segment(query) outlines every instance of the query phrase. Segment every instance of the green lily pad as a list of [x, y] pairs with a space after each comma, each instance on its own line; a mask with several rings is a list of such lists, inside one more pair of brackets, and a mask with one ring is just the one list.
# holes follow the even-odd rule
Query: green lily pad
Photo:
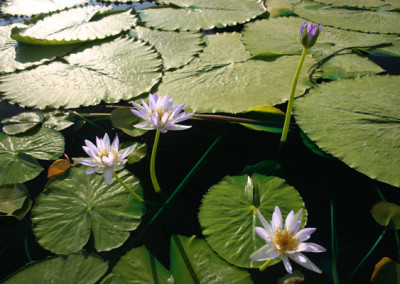
[[127, 100], [149, 91], [161, 78], [160, 67], [162, 63], [154, 49], [144, 43], [127, 38], [118, 38], [112, 41], [93, 46], [83, 47], [77, 52], [67, 56], [63, 62], [58, 61], [14, 74], [8, 74], [1, 77], [0, 91], [4, 92], [3, 97], [10, 102], [31, 107], [44, 108], [48, 106], [70, 108], [99, 104], [103, 100], [108, 103], [114, 103], [120, 100]]
[[175, 279], [176, 283], [234, 283], [240, 284], [253, 283], [249, 273], [245, 270], [232, 265], [227, 262], [217, 255], [210, 247], [205, 240], [194, 237], [196, 236], [188, 237], [177, 235], [171, 235], [171, 250], [170, 255], [171, 271]]
[[300, 0], [266, 0], [268, 1], [264, 1], [268, 12], [270, 13], [270, 17], [273, 18], [287, 16], [295, 15], [292, 9], [293, 5], [300, 2]]
[[376, 12], [378, 11], [353, 9], [335, 8], [322, 4], [308, 1], [294, 6], [294, 12], [301, 17], [315, 23], [321, 24], [324, 26], [330, 26], [342, 29], [365, 32], [396, 34], [400, 33], [400, 14], [396, 12], [384, 11]]
[[174, 279], [170, 272], [159, 262], [157, 258], [152, 254], [143, 246], [139, 247], [131, 250], [122, 257], [114, 267], [112, 271], [113, 275], [121, 275], [126, 283], [174, 283]]
[[368, 76], [361, 78], [342, 80], [324, 84], [311, 90], [305, 97], [294, 100], [294, 113], [298, 124], [304, 132], [319, 148], [344, 162], [350, 167], [374, 179], [400, 187], [400, 177], [398, 173], [398, 166], [400, 162], [398, 151], [400, 144], [400, 118], [398, 110], [400, 106], [400, 99], [398, 95], [398, 89], [400, 85], [400, 76]]
[[24, 28], [16, 27], [11, 30], [11, 38], [24, 43], [40, 45], [54, 45], [78, 43], [100, 39], [116, 35], [129, 29], [136, 24], [137, 18], [128, 11], [107, 11], [112, 8], [109, 6], [93, 6], [80, 7], [60, 12], [43, 18], [39, 20], [33, 20], [34, 24]]
[[42, 112], [44, 116], [44, 121], [42, 125], [45, 127], [51, 128], [56, 130], [59, 131], [63, 130], [73, 125], [74, 121], [72, 115], [69, 113], [64, 112], [57, 110], [46, 110]]
[[127, 284], [122, 276], [118, 274], [109, 274], [99, 283], [102, 284]]
[[175, 0], [173, 1], [162, 1], [165, 3], [171, 3], [174, 7], [164, 6], [144, 9], [139, 12], [139, 16], [141, 20], [146, 26], [158, 29], [167, 30], [207, 30], [216, 27], [221, 28], [247, 22], [264, 13], [257, 1], [253, 0], [222, 0], [218, 1], [198, 0]]
[[200, 46], [203, 42], [202, 37], [202, 33], [196, 32], [161, 31], [138, 26], [134, 30], [130, 31], [130, 35], [135, 38], [146, 41], [153, 45], [161, 55], [163, 60], [164, 68], [166, 70], [174, 68], [178, 68], [190, 62], [194, 57], [197, 54], [204, 48]]
[[73, 254], [66, 256], [58, 256], [44, 259], [36, 262], [32, 262], [28, 264], [20, 270], [6, 278], [2, 283], [6, 284], [11, 283], [29, 283], [33, 284], [54, 283], [66, 283], [87, 284], [96, 283], [107, 270], [108, 268], [107, 262], [98, 256], [93, 254]]
[[[55, 253], [62, 254], [67, 254], [80, 251], [92, 235], [95, 248], [99, 251], [107, 251], [121, 246], [129, 236], [131, 231], [137, 228], [141, 221], [141, 217], [144, 213], [144, 205], [138, 201], [114, 178], [108, 187], [104, 181], [104, 177], [98, 174], [86, 175], [87, 167], [80, 166], [71, 168], [65, 175], [56, 177], [48, 182], [45, 189], [36, 200], [36, 205], [32, 210], [32, 216], [33, 230], [39, 243], [45, 248]], [[118, 173], [119, 177], [133, 190], [142, 197], [142, 189], [137, 179], [127, 170]]]
[[28, 181], [38, 176], [43, 169], [39, 164], [36, 159], [45, 160], [52, 160], [56, 159], [64, 153], [64, 139], [62, 135], [56, 131], [51, 129], [41, 127], [36, 127], [22, 134], [15, 136], [9, 136], [3, 133], [0, 133], [0, 183], [15, 183]]
[[379, 0], [354, 0], [350, 1], [342, 0], [317, 0], [316, 2], [322, 3], [334, 7], [347, 7], [368, 8], [377, 8], [383, 6], [388, 4], [383, 1]]
[[[284, 217], [292, 210], [296, 212], [304, 208], [304, 203], [298, 192], [294, 188], [290, 186], [282, 179], [275, 177], [253, 174], [250, 179], [247, 175], [227, 177], [217, 184], [211, 187], [207, 194], [204, 197], [199, 214], [199, 220], [205, 237], [208, 243], [212, 248], [220, 256], [229, 262], [239, 267], [254, 268], [259, 267], [264, 263], [252, 261], [249, 256], [256, 250], [265, 245], [265, 241], [257, 235], [254, 230], [255, 226], [261, 226], [256, 214], [256, 209], [258, 209], [267, 221], [271, 220], [275, 206], [279, 206]], [[303, 214], [303, 224], [305, 223], [307, 214]]]
[[17, 70], [21, 70], [53, 60], [58, 56], [62, 56], [71, 51], [77, 45], [49, 46], [40, 46], [20, 43], [10, 38], [12, 28], [16, 26], [22, 27], [22, 24], [13, 24], [11, 25], [0, 26], [0, 73], [9, 73]]
[[375, 269], [371, 278], [371, 280], [372, 284], [380, 284], [395, 283], [399, 283], [400, 281], [400, 263], [393, 261], [389, 258], [388, 257], [384, 257], [375, 265]]
[[147, 132], [147, 130], [138, 129], [132, 125], [139, 123], [140, 122], [140, 118], [136, 117], [138, 116], [133, 115], [129, 108], [117, 108], [111, 112], [111, 121], [114, 127], [119, 129], [130, 136], [135, 137], [140, 136]]
[[32, 204], [32, 200], [27, 196], [29, 195], [28, 191], [24, 185], [20, 183], [10, 183], [6, 184], [0, 184], [0, 217], [13, 217], [19, 220], [22, 220], [31, 208]]
[[[163, 94], [167, 93], [178, 103], [185, 103], [186, 111], [197, 112], [221, 112], [234, 113], [243, 112], [258, 105], [271, 106], [282, 103], [288, 100], [293, 76], [301, 56], [283, 56], [270, 61], [258, 60], [249, 60], [249, 55], [240, 41], [240, 33], [225, 33], [208, 36], [209, 44], [200, 56], [189, 64], [178, 70], [166, 73], [158, 89], [158, 93]], [[312, 58], [307, 55], [300, 77], [295, 96], [300, 96], [307, 87], [306, 71], [314, 62]]]
[[91, 0], [71, 0], [67, 1], [61, 0], [5, 0], [1, 6], [1, 12], [5, 14], [25, 16], [31, 16], [37, 14], [48, 13], [53, 11], [62, 10], [66, 8], [75, 6], [76, 5], [85, 4]]
[[3, 125], [3, 130], [6, 134], [11, 135], [13, 135], [25, 132], [30, 129], [41, 123], [44, 119], [44, 115], [39, 112], [26, 112], [13, 116], [13, 117], [2, 120], [1, 122], [4, 126]]
[[375, 221], [379, 224], [383, 226], [391, 228], [395, 230], [396, 230], [400, 229], [400, 206], [390, 202], [383, 201], [376, 203], [372, 208], [372, 215]]

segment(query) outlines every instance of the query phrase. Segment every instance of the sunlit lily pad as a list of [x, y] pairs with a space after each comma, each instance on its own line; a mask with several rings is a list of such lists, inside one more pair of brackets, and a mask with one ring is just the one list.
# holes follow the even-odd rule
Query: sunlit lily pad
[[46, 17], [25, 28], [20, 28], [16, 27], [11, 30], [11, 38], [24, 43], [42, 45], [54, 45], [78, 43], [100, 39], [116, 35], [124, 31], [129, 29], [136, 24], [137, 18], [128, 11], [107, 11], [112, 8], [108, 6], [88, 6], [84, 7], [80, 7], [60, 12]]
[[[80, 166], [71, 168], [65, 175], [56, 177], [48, 182], [44, 190], [36, 201], [36, 205], [32, 210], [32, 216], [33, 230], [39, 243], [45, 248], [55, 253], [62, 254], [67, 254], [80, 251], [92, 235], [93, 245], [99, 251], [107, 251], [120, 246], [129, 236], [131, 231], [137, 228], [144, 213], [144, 204], [137, 201], [114, 177], [110, 185], [106, 185], [103, 176], [98, 174], [89, 175], [85, 173], [88, 167]], [[119, 177], [133, 190], [142, 197], [142, 189], [137, 179], [127, 170], [118, 173]]]
[[44, 116], [44, 119], [43, 126], [54, 129], [58, 131], [64, 130], [65, 129], [73, 125], [74, 121], [71, 114], [70, 113], [56, 110], [46, 110], [42, 112]]
[[293, 5], [301, 1], [302, 0], [267, 0], [269, 1], [264, 1], [265, 4], [268, 12], [270, 13], [270, 17], [274, 18], [277, 17], [295, 15], [293, 11], [292, 10]]
[[0, 184], [0, 217], [12, 217], [16, 218], [20, 221], [26, 215], [31, 208], [32, 204], [32, 200], [28, 196], [29, 194], [27, 188], [23, 184], [19, 183], [9, 183], [7, 184]]
[[400, 146], [400, 118], [399, 114], [400, 100], [398, 93], [400, 82], [400, 76], [368, 76], [351, 80], [342, 80], [320, 85], [312, 90], [303, 98], [294, 101], [294, 112], [297, 123], [308, 137], [313, 141], [324, 151], [343, 161], [350, 167], [374, 179], [396, 186], [400, 186], [400, 176], [398, 172], [398, 167], [400, 163], [400, 157], [398, 153]]
[[174, 283], [174, 279], [170, 272], [162, 265], [154, 255], [143, 246], [135, 248], [126, 253], [118, 262], [113, 268], [112, 273], [116, 275], [121, 275], [125, 281], [125, 283]]
[[61, 0], [5, 0], [1, 6], [1, 12], [5, 14], [17, 15], [24, 16], [31, 16], [36, 14], [47, 13], [58, 10], [62, 10], [68, 7], [72, 7], [81, 4], [85, 4], [91, 0], [67, 0], [69, 1]]
[[70, 108], [99, 104], [103, 100], [108, 103], [114, 103], [122, 99], [127, 100], [150, 90], [161, 78], [160, 67], [162, 63], [154, 49], [142, 42], [127, 38], [118, 38], [112, 41], [84, 49], [65, 57], [66, 62], [57, 61], [15, 74], [8, 74], [0, 78], [0, 91], [4, 92], [3, 97], [8, 101], [25, 106], [44, 108], [48, 106]]
[[11, 135], [22, 133], [34, 127], [39, 124], [44, 120], [44, 115], [39, 112], [24, 112], [10, 118], [2, 120], [1, 122], [4, 126], [3, 125], [3, 130], [6, 134]]
[[0, 26], [0, 73], [6, 73], [13, 72], [17, 70], [22, 70], [35, 65], [39, 65], [43, 63], [54, 59], [58, 56], [64, 55], [72, 50], [76, 45], [50, 46], [41, 46], [18, 43], [17, 41], [10, 38], [12, 28], [16, 26], [22, 27], [22, 24], [12, 24], [10, 25]]
[[201, 45], [203, 42], [201, 33], [197, 32], [187, 32], [165, 31], [161, 31], [138, 26], [130, 32], [130, 35], [134, 37], [148, 42], [155, 47], [162, 57], [164, 66], [164, 69], [178, 68], [190, 62], [194, 57], [197, 54], [204, 48]]
[[[270, 177], [257, 174], [253, 174], [249, 185], [248, 175], [227, 177], [217, 184], [212, 186], [204, 198], [200, 208], [199, 217], [200, 224], [203, 230], [203, 234], [211, 247], [215, 251], [223, 258], [236, 266], [250, 268], [261, 266], [263, 263], [253, 261], [248, 257], [256, 250], [265, 245], [265, 241], [256, 234], [254, 230], [254, 226], [261, 226], [256, 214], [257, 208], [267, 220], [271, 220], [275, 206], [279, 206], [284, 217], [292, 210], [296, 212], [301, 209], [304, 209], [304, 204], [298, 192], [292, 187], [287, 184], [284, 180], [277, 177]], [[306, 212], [303, 216], [303, 221], [306, 221]]]
[[375, 221], [379, 224], [383, 226], [391, 228], [395, 230], [396, 230], [400, 229], [400, 206], [390, 202], [383, 201], [376, 203], [372, 208], [372, 215]]
[[3, 133], [0, 133], [0, 183], [10, 183], [24, 182], [35, 178], [43, 169], [39, 164], [36, 159], [45, 160], [51, 160], [56, 159], [64, 153], [64, 137], [58, 132], [51, 129], [40, 127], [36, 127], [22, 134], [17, 136], [9, 136]]
[[318, 2], [329, 5], [333, 7], [348, 7], [369, 8], [375, 8], [380, 7], [386, 5], [385, 1], [379, 0], [354, 0], [350, 1], [344, 0], [318, 0], [314, 2]]
[[313, 22], [321, 24], [325, 26], [330, 26], [342, 29], [346, 29], [356, 31], [380, 33], [389, 33], [396, 34], [400, 33], [400, 14], [396, 12], [384, 11], [377, 12], [377, 11], [368, 10], [350, 9], [336, 8], [313, 2], [305, 2], [294, 6], [294, 12], [303, 18]]
[[6, 278], [3, 283], [30, 283], [34, 284], [49, 283], [79, 283], [92, 284], [96, 283], [107, 270], [108, 266], [106, 262], [98, 256], [93, 254], [72, 254], [68, 256], [59, 256], [48, 258], [34, 262], [28, 264], [18, 271]]
[[139, 12], [139, 16], [141, 20], [146, 26], [166, 30], [205, 30], [217, 27], [221, 28], [234, 25], [241, 23], [247, 22], [264, 13], [257, 1], [253, 0], [222, 0], [218, 1], [198, 0], [175, 0], [171, 1], [162, 1], [164, 2], [174, 4], [173, 8], [169, 6], [144, 9]]
[[[163, 94], [168, 93], [178, 103], [185, 103], [186, 111], [203, 112], [221, 112], [234, 113], [246, 111], [250, 108], [260, 105], [271, 106], [282, 103], [288, 100], [292, 79], [298, 63], [300, 56], [286, 56], [273, 59], [269, 61], [259, 60], [248, 60], [250, 56], [246, 51], [240, 40], [240, 33], [225, 33], [208, 36], [209, 44], [200, 56], [181, 69], [171, 72], [167, 72], [158, 88], [158, 93]], [[306, 71], [314, 62], [312, 58], [307, 55], [295, 95], [300, 96], [307, 87]]]
[[210, 247], [204, 239], [199, 239], [194, 236], [188, 237], [177, 235], [171, 235], [171, 250], [170, 254], [171, 272], [175, 279], [176, 283], [234, 283], [238, 284], [253, 283], [249, 273], [245, 270], [230, 264], [217, 255]]

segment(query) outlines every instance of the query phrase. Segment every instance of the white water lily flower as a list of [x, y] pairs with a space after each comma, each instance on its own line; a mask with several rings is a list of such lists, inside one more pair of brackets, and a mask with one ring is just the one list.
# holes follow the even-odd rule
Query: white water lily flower
[[190, 118], [195, 114], [182, 111], [185, 104], [181, 104], [173, 107], [173, 99], [169, 99], [168, 94], [163, 97], [158, 97], [156, 93], [149, 95], [149, 106], [142, 99], [142, 106], [134, 102], [131, 102], [136, 109], [137, 110], [130, 110], [133, 114], [144, 120], [144, 121], [134, 125], [135, 127], [146, 130], [151, 130], [158, 129], [161, 133], [165, 133], [169, 130], [184, 130], [189, 128], [192, 126], [181, 125], [176, 124]]
[[280, 258], [282, 261], [288, 273], [292, 274], [292, 267], [289, 261], [289, 258], [308, 269], [321, 274], [321, 270], [305, 256], [304, 256], [302, 252], [323, 252], [327, 250], [318, 244], [305, 242], [317, 228], [305, 228], [299, 231], [301, 224], [302, 210], [295, 214], [292, 210], [287, 217], [283, 228], [281, 211], [276, 205], [270, 225], [257, 209], [257, 214], [259, 219], [263, 226], [264, 227], [255, 227], [255, 230], [258, 235], [266, 241], [266, 245], [257, 250], [249, 256], [251, 259], [257, 261], [266, 261], [272, 259]]
[[136, 144], [129, 147], [120, 151], [119, 150], [119, 140], [117, 134], [111, 145], [109, 137], [106, 132], [103, 139], [96, 137], [96, 146], [90, 140], [85, 140], [86, 146], [82, 146], [83, 150], [91, 157], [89, 158], [75, 158], [74, 160], [79, 163], [85, 165], [89, 166], [94, 167], [86, 171], [86, 174], [103, 173], [106, 185], [110, 184], [113, 175], [114, 167], [121, 165], [127, 162], [126, 157], [136, 148]]

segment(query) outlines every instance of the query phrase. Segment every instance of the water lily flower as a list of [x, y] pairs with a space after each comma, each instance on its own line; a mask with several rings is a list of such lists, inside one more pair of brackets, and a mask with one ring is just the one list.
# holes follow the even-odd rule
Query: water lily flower
[[301, 42], [304, 48], [308, 49], [312, 47], [315, 43], [321, 31], [322, 26], [320, 25], [315, 25], [311, 23], [307, 24], [308, 23], [304, 22], [301, 27]]
[[289, 261], [289, 258], [308, 269], [321, 274], [321, 270], [305, 256], [304, 256], [302, 252], [323, 252], [327, 250], [320, 245], [313, 243], [305, 242], [317, 228], [305, 228], [300, 230], [302, 214], [302, 210], [295, 214], [292, 210], [287, 217], [283, 228], [281, 211], [278, 206], [276, 206], [272, 216], [271, 224], [269, 224], [257, 209], [257, 215], [263, 227], [255, 227], [255, 232], [266, 241], [266, 245], [257, 250], [249, 256], [251, 259], [257, 261], [269, 261], [277, 258], [281, 259], [288, 273], [292, 274], [292, 267]]
[[158, 97], [156, 93], [149, 95], [149, 105], [142, 100], [142, 106], [134, 102], [131, 102], [136, 109], [130, 111], [134, 114], [145, 121], [139, 123], [134, 126], [141, 129], [149, 130], [158, 129], [161, 133], [165, 133], [169, 130], [184, 130], [190, 128], [191, 126], [180, 125], [176, 124], [190, 118], [195, 114], [182, 111], [185, 104], [181, 104], [173, 107], [173, 99], [169, 99], [168, 94], [163, 97]]
[[119, 150], [119, 140], [117, 134], [111, 145], [109, 136], [106, 133], [103, 138], [103, 139], [96, 137], [96, 146], [90, 140], [85, 140], [86, 146], [82, 146], [83, 150], [88, 154], [90, 158], [83, 158], [73, 159], [77, 162], [89, 166], [94, 167], [86, 171], [86, 174], [103, 173], [106, 185], [110, 184], [113, 174], [114, 170], [122, 168], [118, 167], [126, 163], [128, 159], [125, 158], [136, 148], [136, 144], [120, 151]]

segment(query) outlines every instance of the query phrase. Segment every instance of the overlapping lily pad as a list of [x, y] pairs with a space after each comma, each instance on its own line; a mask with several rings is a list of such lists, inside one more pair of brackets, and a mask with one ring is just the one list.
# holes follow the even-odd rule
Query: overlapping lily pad
[[52, 129], [41, 127], [36, 127], [20, 135], [14, 136], [9, 136], [3, 133], [0, 133], [0, 183], [15, 183], [28, 181], [36, 177], [43, 169], [37, 161], [36, 159], [45, 160], [51, 160], [56, 159], [64, 153], [64, 138], [60, 133]]
[[[45, 248], [57, 254], [67, 254], [80, 251], [92, 235], [93, 245], [99, 251], [107, 251], [120, 246], [129, 236], [131, 231], [137, 228], [144, 213], [144, 205], [136, 200], [115, 178], [110, 185], [106, 185], [103, 176], [99, 174], [86, 175], [87, 166], [72, 167], [65, 175], [56, 177], [47, 184], [45, 190], [36, 200], [36, 205], [32, 210], [32, 216], [33, 230], [39, 243]], [[133, 190], [142, 197], [142, 189], [137, 179], [127, 170], [118, 173], [119, 177]]]
[[[249, 60], [249, 56], [240, 40], [240, 33], [225, 33], [208, 36], [209, 45], [203, 51], [200, 56], [181, 69], [171, 72], [167, 72], [158, 88], [158, 93], [163, 94], [168, 93], [178, 103], [185, 103], [188, 110], [199, 112], [223, 112], [234, 113], [246, 111], [250, 108], [260, 105], [271, 106], [285, 102], [288, 98], [293, 76], [299, 60], [299, 56], [288, 56], [270, 59], [269, 61], [259, 60]], [[308, 56], [305, 61], [296, 92], [296, 96], [300, 96], [307, 87], [306, 70], [315, 62]]]
[[141, 20], [146, 26], [166, 30], [205, 30], [217, 27], [221, 28], [247, 22], [264, 13], [258, 2], [254, 0], [222, 0], [218, 1], [196, 0], [175, 0], [171, 1], [162, 1], [173, 4], [173, 6], [166, 6], [144, 9], [139, 12], [139, 16]]
[[98, 256], [91, 254], [73, 254], [68, 256], [59, 256], [48, 258], [35, 262], [31, 262], [20, 270], [6, 278], [3, 283], [30, 283], [34, 284], [45, 283], [71, 283], [92, 284], [96, 283], [107, 270], [108, 266], [106, 262]]
[[331, 154], [345, 163], [350, 167], [374, 179], [399, 187], [400, 181], [398, 170], [400, 159], [398, 152], [400, 148], [400, 115], [399, 111], [400, 101], [398, 94], [400, 83], [400, 76], [369, 76], [352, 80], [342, 80], [322, 85], [311, 90], [305, 97], [294, 101], [294, 111], [297, 122], [308, 137], [318, 145], [322, 150]]
[[11, 30], [11, 38], [24, 43], [42, 45], [54, 45], [78, 43], [100, 39], [116, 35], [124, 31], [129, 29], [136, 24], [137, 18], [128, 11], [108, 11], [112, 8], [109, 6], [88, 6], [84, 7], [80, 7], [64, 11], [45, 17], [41, 20], [33, 20], [34, 24], [25, 28], [20, 28], [16, 27]]
[[301, 17], [313, 22], [321, 24], [325, 26], [330, 26], [342, 29], [357, 31], [379, 33], [383, 33], [396, 34], [400, 33], [400, 14], [396, 12], [386, 11], [379, 11], [352, 9], [335, 8], [322, 4], [308, 1], [294, 6], [294, 12]]
[[386, 5], [385, 1], [379, 0], [354, 0], [350, 1], [342, 0], [317, 0], [314, 2], [317, 2], [329, 5], [335, 7], [348, 7], [369, 8], [377, 8]]
[[127, 38], [118, 38], [112, 41], [93, 46], [83, 47], [77, 52], [67, 56], [63, 62], [57, 61], [15, 74], [9, 74], [0, 78], [0, 91], [4, 92], [3, 97], [10, 102], [25, 106], [43, 108], [48, 106], [70, 108], [99, 104], [102, 100], [108, 103], [112, 103], [132, 98], [150, 90], [161, 78], [160, 67], [162, 63], [154, 49], [142, 42]]
[[7, 119], [2, 120], [1, 122], [4, 126], [3, 125], [3, 130], [6, 134], [11, 135], [22, 133], [34, 127], [43, 122], [44, 118], [43, 114], [39, 112], [24, 112], [17, 115]]
[[205, 240], [194, 237], [196, 236], [188, 237], [177, 235], [171, 235], [171, 250], [170, 254], [171, 272], [175, 279], [176, 283], [231, 283], [240, 284], [253, 283], [249, 273], [245, 270], [239, 268], [228, 263], [217, 255], [209, 246]]
[[68, 7], [72, 7], [81, 4], [85, 4], [91, 0], [67, 0], [69, 1], [61, 0], [6, 0], [1, 6], [1, 12], [7, 14], [25, 16], [31, 16], [37, 14], [46, 13], [59, 10], [62, 10]]
[[[296, 212], [301, 209], [304, 209], [304, 204], [301, 197], [295, 189], [287, 184], [284, 180], [277, 177], [270, 177], [257, 174], [253, 174], [250, 180], [247, 175], [227, 177], [217, 184], [211, 187], [207, 194], [204, 197], [199, 214], [199, 220], [205, 237], [209, 245], [223, 258], [236, 266], [249, 268], [260, 267], [262, 263], [250, 260], [249, 255], [265, 244], [265, 241], [256, 234], [254, 230], [254, 226], [261, 226], [256, 214], [257, 208], [267, 220], [271, 220], [275, 206], [279, 206], [284, 217], [292, 210]], [[303, 221], [306, 221], [306, 214], [303, 214]]]
[[6, 184], [0, 184], [0, 217], [13, 217], [19, 220], [23, 219], [23, 218], [28, 212], [31, 208], [32, 204], [32, 200], [28, 196], [29, 194], [27, 188], [23, 184], [19, 183], [10, 183]]

